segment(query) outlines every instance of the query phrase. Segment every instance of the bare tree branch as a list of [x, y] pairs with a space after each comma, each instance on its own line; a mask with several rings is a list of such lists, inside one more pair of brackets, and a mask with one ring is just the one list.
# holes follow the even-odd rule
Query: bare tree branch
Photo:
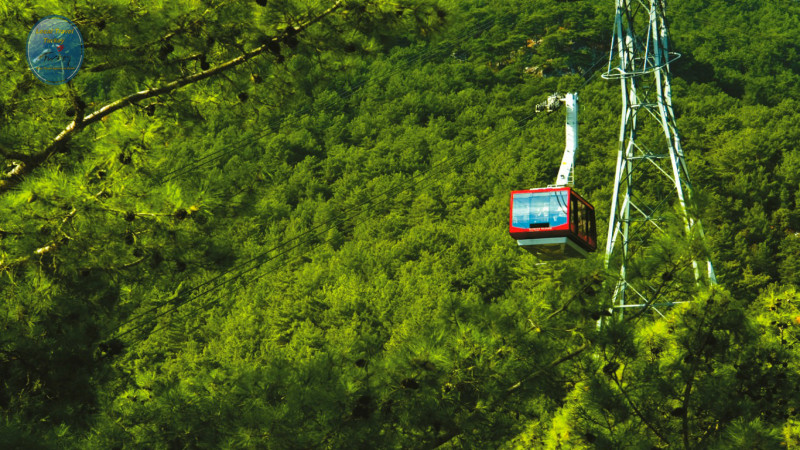
[[0, 179], [0, 194], [7, 192], [22, 181], [24, 177], [40, 166], [56, 153], [60, 151], [66, 151], [66, 145], [72, 137], [88, 126], [111, 114], [136, 102], [168, 93], [182, 87], [214, 76], [240, 65], [248, 60], [265, 53], [272, 49], [281, 42], [290, 42], [296, 39], [296, 35], [331, 14], [342, 6], [342, 0], [338, 0], [334, 5], [312, 18], [294, 27], [289, 27], [285, 33], [250, 51], [217, 66], [176, 80], [159, 87], [145, 90], [134, 93], [107, 104], [92, 113], [85, 116], [81, 119], [77, 117], [60, 132], [41, 152], [31, 155], [26, 155], [25, 159], [19, 158], [22, 163], [13, 171], [5, 175], [4, 179]]
[[613, 380], [627, 402], [631, 407], [633, 411], [640, 420], [658, 437], [668, 446], [670, 445], [669, 441], [660, 433], [650, 421], [648, 421], [624, 389], [622, 385], [615, 375], [613, 375]]
[[29, 155], [24, 154], [8, 150], [0, 146], [0, 155], [9, 160], [26, 161], [28, 157], [29, 159]]
[[[59, 239], [54, 239], [42, 246], [37, 248], [28, 255], [24, 256], [8, 261], [0, 258], [0, 273], [10, 268], [24, 263], [35, 256], [42, 256], [55, 250], [63, 245], [71, 239], [64, 233], [62, 231], [63, 237]], [[63, 225], [70, 221], [77, 213], [77, 209], [73, 208], [61, 221], [61, 225]], [[23, 234], [21, 233], [11, 233], [0, 230], [0, 234]]]
[[579, 355], [589, 347], [589, 343], [587, 341], [574, 351], [553, 361], [549, 364], [527, 375], [512, 386], [507, 389], [506, 393], [509, 394], [517, 390], [526, 382], [533, 378], [538, 376], [546, 371], [551, 369], [565, 362], [574, 358]]

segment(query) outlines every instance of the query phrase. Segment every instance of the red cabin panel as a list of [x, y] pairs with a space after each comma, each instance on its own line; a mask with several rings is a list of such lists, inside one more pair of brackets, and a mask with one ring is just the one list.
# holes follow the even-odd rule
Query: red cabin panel
[[556, 187], [527, 190], [511, 191], [509, 231], [512, 237], [520, 241], [526, 240], [563, 237], [567, 238], [588, 252], [596, 250], [596, 234], [594, 208], [570, 187]]

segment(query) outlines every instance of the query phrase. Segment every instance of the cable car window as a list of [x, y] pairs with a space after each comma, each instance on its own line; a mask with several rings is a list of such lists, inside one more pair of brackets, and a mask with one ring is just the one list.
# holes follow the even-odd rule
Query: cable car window
[[529, 228], [531, 213], [531, 199], [536, 194], [522, 193], [513, 194], [512, 211], [512, 226], [520, 228]]
[[575, 197], [571, 195], [570, 200], [570, 228], [573, 233], [577, 234], [578, 232], [579, 221], [578, 214], [579, 203]]
[[587, 228], [589, 224], [586, 215], [587, 206], [582, 202], [578, 202], [578, 236], [585, 241], [588, 235]]
[[568, 191], [555, 191], [548, 193], [550, 197], [549, 219], [550, 227], [560, 226], [567, 223], [567, 199]]
[[567, 191], [553, 191], [548, 192], [518, 193], [514, 194], [513, 203], [512, 226], [520, 228], [548, 228], [558, 226], [567, 223]]
[[590, 212], [588, 206], [582, 203], [582, 212], [585, 219], [582, 228], [583, 239], [589, 242], [590, 234], [590, 223], [589, 216]]

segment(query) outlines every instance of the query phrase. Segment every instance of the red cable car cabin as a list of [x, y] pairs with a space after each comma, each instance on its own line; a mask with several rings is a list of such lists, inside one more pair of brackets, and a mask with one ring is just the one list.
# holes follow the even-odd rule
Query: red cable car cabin
[[572, 257], [587, 257], [588, 253], [596, 250], [596, 234], [594, 208], [570, 187], [552, 187], [511, 192], [510, 213], [510, 235], [517, 240], [519, 245], [543, 259], [552, 260], [566, 259]]

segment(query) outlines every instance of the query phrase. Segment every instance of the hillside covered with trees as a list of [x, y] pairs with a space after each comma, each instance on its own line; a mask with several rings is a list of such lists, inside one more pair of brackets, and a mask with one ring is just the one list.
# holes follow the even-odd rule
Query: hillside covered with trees
[[[683, 56], [672, 64], [673, 101], [719, 286], [700, 289], [685, 277], [657, 274], [649, 283], [684, 302], [660, 315], [634, 313], [596, 325], [610, 305], [616, 274], [604, 268], [602, 251], [588, 259], [544, 264], [508, 236], [509, 191], [552, 184], [564, 146], [564, 115], [535, 113], [535, 106], [554, 92], [579, 91], [581, 132], [575, 187], [596, 206], [599, 247], [603, 249], [619, 138], [620, 83], [603, 79], [614, 20], [613, 0], [397, 0], [81, 0], [0, 2], [0, 414], [0, 446], [11, 448], [716, 448], [794, 448], [800, 445], [800, 304], [800, 4], [791, 0], [671, 0], [667, 6], [673, 48]], [[38, 20], [55, 13], [75, 21], [85, 40], [85, 65], [70, 83], [53, 87], [37, 80], [25, 62], [26, 37]], [[665, 235], [656, 242], [679, 265], [691, 260], [693, 249], [678, 237]]]

